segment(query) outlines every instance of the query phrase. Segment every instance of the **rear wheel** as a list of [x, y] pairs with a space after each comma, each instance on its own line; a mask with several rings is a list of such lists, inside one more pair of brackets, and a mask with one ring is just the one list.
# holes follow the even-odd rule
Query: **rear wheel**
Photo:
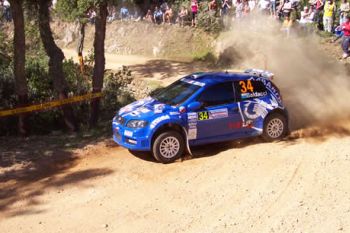
[[152, 148], [153, 155], [156, 160], [163, 163], [169, 163], [174, 161], [180, 157], [183, 153], [185, 148], [185, 142], [183, 136], [179, 133], [175, 131], [169, 131], [159, 134], [155, 139]]
[[264, 122], [264, 125], [262, 137], [267, 141], [271, 142], [272, 141], [277, 141], [283, 139], [287, 134], [288, 130], [286, 117], [281, 114], [277, 113], [273, 113], [267, 117]]

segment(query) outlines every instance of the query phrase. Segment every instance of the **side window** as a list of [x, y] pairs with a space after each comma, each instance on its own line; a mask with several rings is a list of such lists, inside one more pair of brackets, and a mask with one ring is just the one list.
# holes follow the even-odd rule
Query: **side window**
[[234, 95], [233, 86], [232, 82], [225, 82], [227, 83], [223, 83], [217, 84], [207, 89], [199, 96], [198, 101], [202, 103], [204, 107], [206, 107], [220, 105], [234, 102]]
[[265, 96], [268, 94], [266, 89], [264, 85], [261, 81], [249, 80], [241, 80], [239, 81], [235, 81], [234, 84], [235, 93], [236, 101], [242, 101], [261, 97]]

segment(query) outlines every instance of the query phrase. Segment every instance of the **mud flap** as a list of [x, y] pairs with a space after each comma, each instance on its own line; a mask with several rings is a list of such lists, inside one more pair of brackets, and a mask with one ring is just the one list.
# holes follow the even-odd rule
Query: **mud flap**
[[193, 156], [193, 155], [190, 148], [189, 143], [187, 131], [183, 126], [182, 129], [185, 135], [186, 146], [187, 152], [191, 155], [189, 156]]

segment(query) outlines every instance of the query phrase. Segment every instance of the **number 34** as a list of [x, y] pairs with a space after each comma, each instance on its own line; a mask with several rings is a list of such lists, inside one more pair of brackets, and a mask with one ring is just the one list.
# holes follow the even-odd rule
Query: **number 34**
[[252, 85], [251, 80], [246, 80], [248, 81], [240, 81], [239, 84], [241, 87], [241, 93], [247, 93], [249, 89], [250, 92], [253, 92], [254, 90], [254, 89]]

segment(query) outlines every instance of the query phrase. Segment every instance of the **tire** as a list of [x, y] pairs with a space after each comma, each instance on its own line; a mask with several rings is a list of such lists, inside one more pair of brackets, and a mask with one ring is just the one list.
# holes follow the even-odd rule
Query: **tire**
[[264, 140], [270, 142], [274, 141], [278, 141], [284, 138], [288, 133], [288, 129], [287, 120], [285, 116], [281, 114], [277, 113], [272, 113], [266, 117], [264, 123], [262, 136]]
[[173, 162], [180, 157], [181, 157], [185, 149], [185, 143], [184, 139], [182, 135], [176, 131], [168, 131], [158, 135], [155, 139], [152, 148], [152, 152], [154, 157], [158, 162], [165, 163], [169, 163]]

